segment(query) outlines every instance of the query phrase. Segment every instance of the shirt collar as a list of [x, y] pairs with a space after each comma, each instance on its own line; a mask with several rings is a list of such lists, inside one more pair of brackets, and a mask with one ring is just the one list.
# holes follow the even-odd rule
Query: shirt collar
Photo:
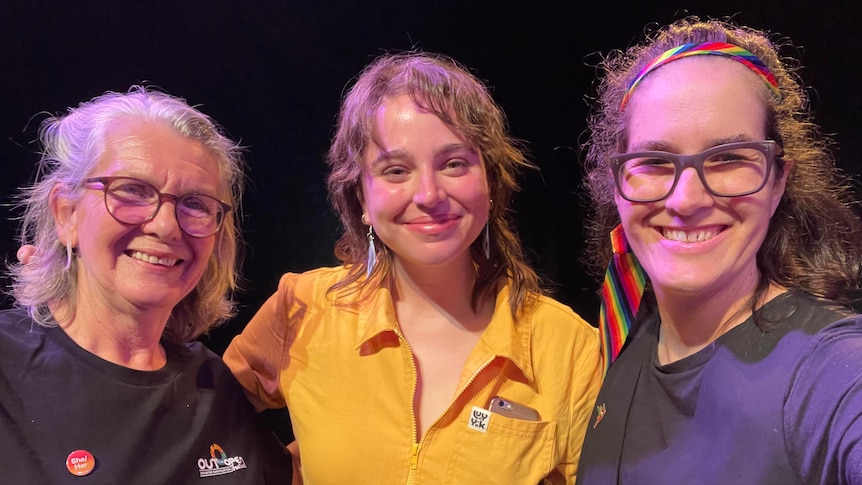
[[[509, 303], [510, 288], [507, 283], [497, 292], [494, 315], [467, 363], [466, 368], [477, 367], [497, 357], [508, 359], [518, 368], [529, 381], [534, 381], [531, 351], [532, 319], [528, 312], [523, 312], [518, 321], [513, 318]], [[398, 327], [391, 292], [388, 287], [383, 286], [372, 291], [363, 302], [358, 305], [357, 350], [363, 353], [375, 353], [383, 347], [388, 347], [396, 344], [400, 331]]]

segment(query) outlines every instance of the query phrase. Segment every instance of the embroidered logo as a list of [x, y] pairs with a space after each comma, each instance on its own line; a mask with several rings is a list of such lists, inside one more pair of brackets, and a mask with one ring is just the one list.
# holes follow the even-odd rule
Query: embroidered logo
[[242, 456], [228, 457], [219, 444], [213, 443], [210, 447], [210, 458], [199, 458], [197, 463], [199, 468], [200, 477], [207, 477], [223, 475], [247, 468]]
[[490, 419], [491, 413], [490, 411], [473, 405], [469, 419], [468, 426], [470, 428], [479, 431], [483, 433], [487, 432], [488, 424]]
[[596, 418], [593, 427], [593, 429], [595, 429], [601, 421], [605, 415], [606, 413], [606, 407], [604, 403], [601, 404], [596, 406]]

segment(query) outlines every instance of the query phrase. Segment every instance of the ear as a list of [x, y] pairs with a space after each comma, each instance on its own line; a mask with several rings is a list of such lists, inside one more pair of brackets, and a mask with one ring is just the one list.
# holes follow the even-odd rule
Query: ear
[[782, 198], [786, 188], [786, 184], [790, 173], [795, 167], [795, 163], [791, 160], [785, 159], [782, 174], [775, 179], [773, 186], [773, 197], [771, 205], [771, 212], [770, 217], [773, 215], [779, 204]]
[[355, 188], [354, 193], [361, 208], [364, 215], [367, 209], [365, 200], [363, 184], [363, 180], [362, 181], [361, 177]]
[[49, 203], [55, 224], [55, 228], [58, 238], [63, 245], [74, 247], [78, 247], [77, 208], [76, 201], [71, 198], [67, 195], [68, 190], [65, 185], [59, 183], [54, 185], [49, 195]]

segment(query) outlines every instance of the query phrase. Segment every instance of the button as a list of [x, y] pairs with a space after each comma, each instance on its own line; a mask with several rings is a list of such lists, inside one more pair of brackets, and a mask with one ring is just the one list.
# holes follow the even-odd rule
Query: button
[[85, 450], [76, 450], [69, 454], [66, 460], [66, 465], [69, 472], [76, 476], [85, 476], [91, 473], [95, 467], [95, 460], [92, 454]]

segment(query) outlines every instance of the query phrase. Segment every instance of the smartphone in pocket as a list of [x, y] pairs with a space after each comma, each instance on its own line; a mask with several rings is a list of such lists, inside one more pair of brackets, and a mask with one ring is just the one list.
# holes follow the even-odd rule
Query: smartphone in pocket
[[510, 418], [528, 421], [540, 421], [539, 413], [534, 409], [530, 407], [507, 399], [500, 396], [495, 396], [490, 402], [488, 410], [493, 413], [499, 414]]

